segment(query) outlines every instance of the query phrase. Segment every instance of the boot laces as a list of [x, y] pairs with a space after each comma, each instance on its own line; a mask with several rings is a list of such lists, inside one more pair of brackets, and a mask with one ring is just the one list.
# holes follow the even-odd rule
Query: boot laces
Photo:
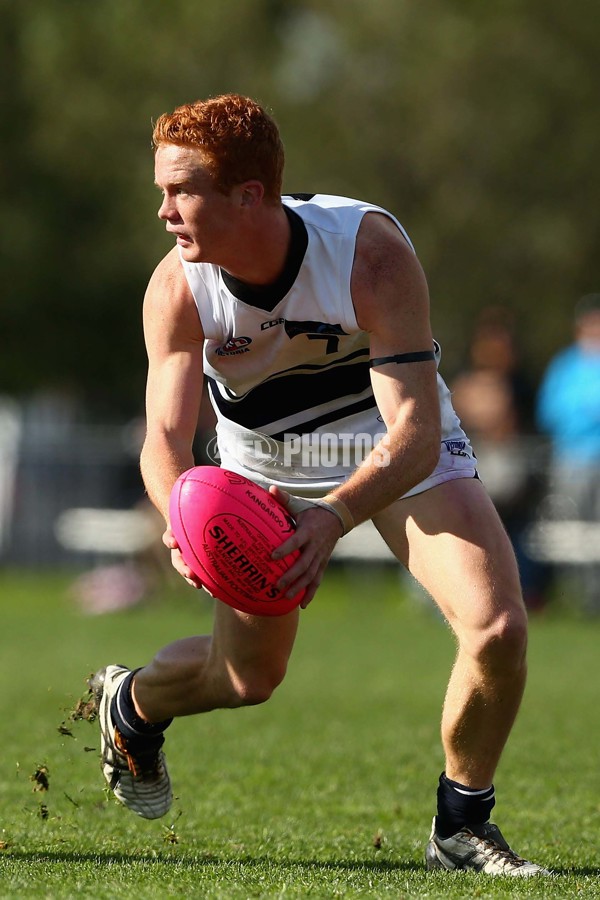
[[480, 836], [471, 832], [472, 837], [469, 838], [469, 842], [480, 852], [485, 855], [494, 863], [501, 864], [505, 867], [512, 867], [517, 868], [525, 865], [527, 861], [514, 852], [510, 847], [504, 847], [492, 838], [487, 836]]
[[162, 741], [157, 745], [149, 746], [141, 750], [138, 748], [132, 748], [125, 737], [115, 727], [114, 741], [115, 747], [120, 754], [124, 757], [131, 775], [135, 778], [146, 780], [154, 779], [160, 776], [160, 771], [159, 752]]

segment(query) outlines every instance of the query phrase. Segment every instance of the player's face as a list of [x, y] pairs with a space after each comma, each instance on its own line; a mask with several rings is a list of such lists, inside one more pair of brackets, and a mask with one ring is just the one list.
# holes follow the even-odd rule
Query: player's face
[[235, 224], [235, 188], [230, 196], [217, 191], [199, 150], [170, 144], [158, 146], [155, 157], [155, 181], [164, 196], [157, 215], [165, 222], [167, 232], [174, 234], [184, 259], [191, 262], [208, 262], [219, 263], [225, 250], [229, 252]]

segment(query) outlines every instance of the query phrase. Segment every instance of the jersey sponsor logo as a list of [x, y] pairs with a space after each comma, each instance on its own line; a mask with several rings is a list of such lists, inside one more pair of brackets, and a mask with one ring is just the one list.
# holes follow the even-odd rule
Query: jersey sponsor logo
[[285, 319], [282, 317], [270, 320], [261, 324], [261, 331], [263, 331], [284, 323], [285, 323]]
[[217, 355], [222, 356], [229, 356], [241, 354], [249, 351], [249, 347], [248, 345], [252, 343], [252, 338], [245, 336], [238, 337], [232, 337], [221, 347], [216, 350]]

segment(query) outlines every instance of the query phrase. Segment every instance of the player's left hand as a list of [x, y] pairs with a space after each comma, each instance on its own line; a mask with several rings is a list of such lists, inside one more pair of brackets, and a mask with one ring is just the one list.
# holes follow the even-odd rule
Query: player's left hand
[[335, 545], [342, 534], [342, 526], [337, 516], [322, 507], [301, 501], [298, 505], [304, 507], [301, 511], [294, 510], [295, 500], [289, 493], [271, 485], [269, 491], [279, 503], [286, 507], [296, 520], [297, 528], [293, 535], [272, 553], [272, 558], [281, 559], [296, 550], [300, 550], [300, 556], [278, 582], [277, 587], [288, 597], [293, 597], [305, 587], [305, 593], [300, 607], [306, 608], [313, 598], [319, 586]]

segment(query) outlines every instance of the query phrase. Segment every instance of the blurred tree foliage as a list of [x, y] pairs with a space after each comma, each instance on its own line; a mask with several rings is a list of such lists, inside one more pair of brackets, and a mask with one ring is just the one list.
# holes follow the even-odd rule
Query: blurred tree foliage
[[137, 413], [143, 404], [145, 357], [141, 331], [141, 303], [148, 276], [171, 244], [155, 216], [159, 198], [152, 184], [151, 123], [160, 113], [186, 101], [230, 90], [253, 95], [271, 109], [282, 129], [288, 157], [285, 190], [321, 191], [363, 197], [391, 208], [410, 232], [430, 280], [434, 331], [444, 346], [444, 372], [448, 375], [461, 364], [473, 318], [484, 305], [499, 304], [515, 311], [525, 360], [535, 378], [552, 352], [570, 338], [572, 305], [581, 293], [600, 289], [598, 247], [600, 236], [600, 119], [597, 114], [600, 22], [594, 0], [506, 0], [501, 5], [461, 0], [145, 0], [27, 0], [0, 0], [1, 212], [4, 228], [0, 314], [0, 391], [21, 395], [46, 387], [74, 392], [95, 412]]

